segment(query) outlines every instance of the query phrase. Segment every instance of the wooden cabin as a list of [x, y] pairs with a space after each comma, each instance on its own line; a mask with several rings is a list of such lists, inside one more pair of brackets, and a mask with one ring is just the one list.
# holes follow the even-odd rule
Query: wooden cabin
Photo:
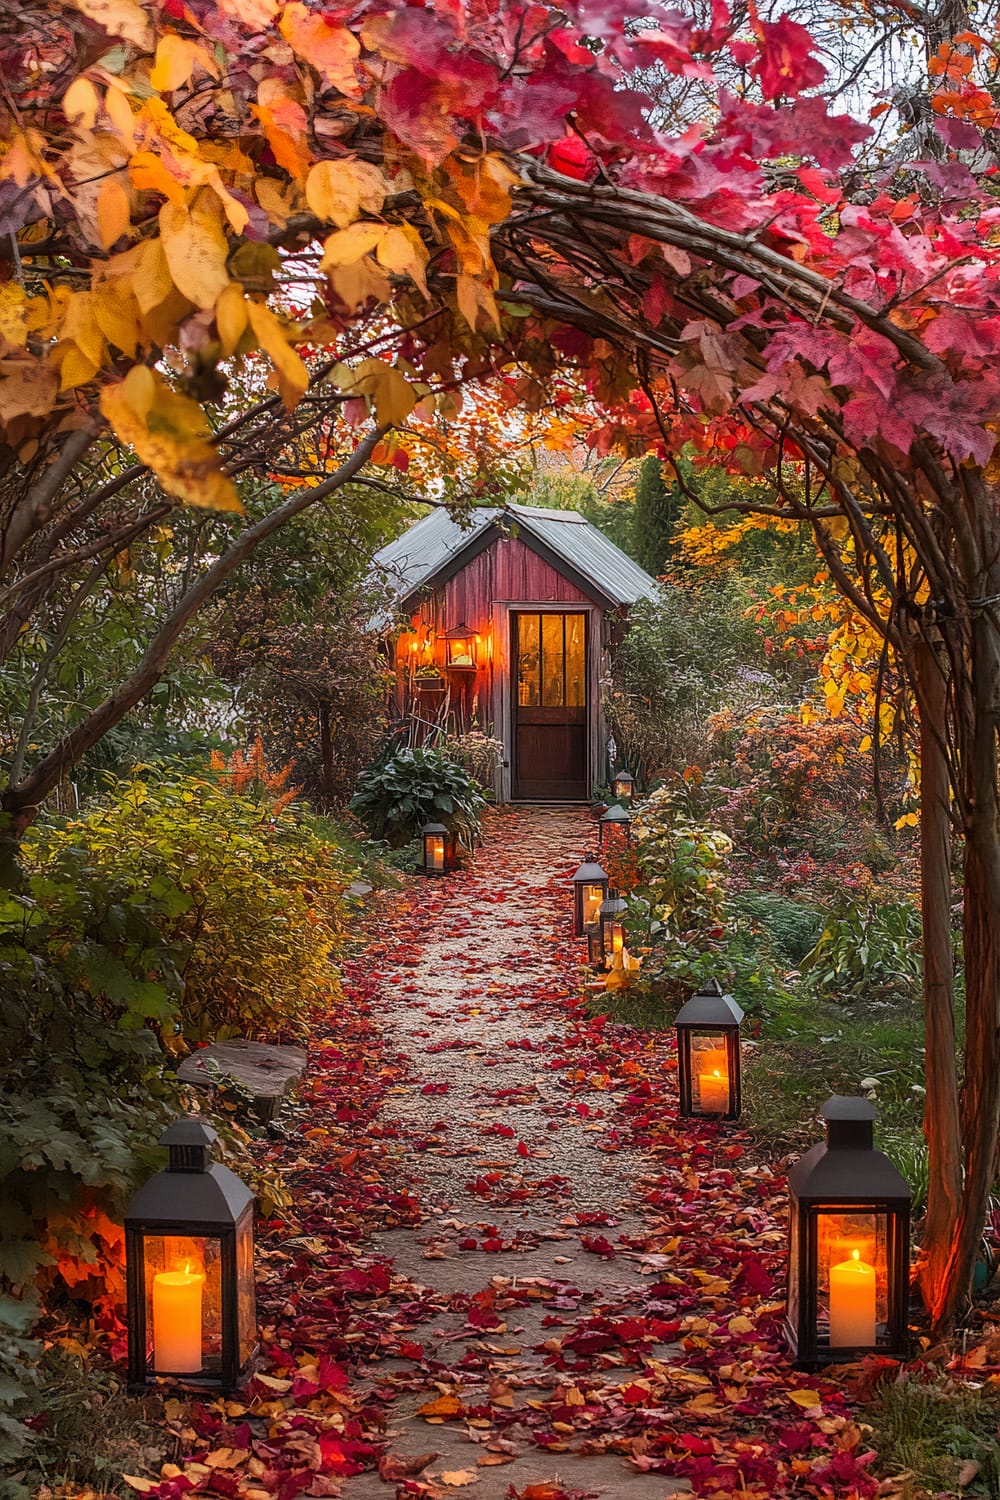
[[446, 722], [461, 733], [476, 725], [504, 743], [505, 754], [494, 791], [499, 801], [579, 801], [589, 799], [592, 787], [607, 780], [607, 731], [601, 709], [601, 684], [630, 607], [640, 599], [657, 597], [657, 582], [577, 512], [511, 505], [476, 509], [465, 528], [442, 509], [422, 518], [376, 556], [376, 565], [388, 581], [411, 628], [401, 631], [396, 644], [396, 705], [401, 719], [408, 719], [418, 742]]

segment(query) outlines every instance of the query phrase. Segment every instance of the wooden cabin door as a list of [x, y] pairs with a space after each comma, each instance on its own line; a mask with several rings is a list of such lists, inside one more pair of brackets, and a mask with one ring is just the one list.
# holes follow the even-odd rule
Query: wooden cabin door
[[512, 615], [512, 674], [511, 693], [514, 732], [512, 779], [514, 797], [528, 799], [585, 800], [588, 794], [587, 766], [588, 746], [587, 664], [587, 614], [526, 611]]

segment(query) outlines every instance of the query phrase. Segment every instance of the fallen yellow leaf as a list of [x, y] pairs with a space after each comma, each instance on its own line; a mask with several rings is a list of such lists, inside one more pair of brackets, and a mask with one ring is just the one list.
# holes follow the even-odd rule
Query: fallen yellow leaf
[[787, 1393], [791, 1401], [804, 1408], [813, 1408], [821, 1405], [821, 1397], [817, 1391], [809, 1389], [801, 1389]]

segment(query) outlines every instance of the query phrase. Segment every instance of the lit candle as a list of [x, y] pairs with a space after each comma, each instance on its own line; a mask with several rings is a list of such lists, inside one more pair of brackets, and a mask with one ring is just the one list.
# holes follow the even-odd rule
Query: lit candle
[[624, 931], [622, 925], [615, 923], [612, 928], [612, 955], [617, 956], [622, 954], [624, 947]]
[[152, 1305], [154, 1368], [158, 1371], [180, 1374], [199, 1372], [202, 1368], [202, 1297], [204, 1276], [186, 1270], [163, 1272], [153, 1276]]
[[727, 1075], [716, 1069], [710, 1073], [704, 1072], [699, 1075], [699, 1106], [703, 1111], [711, 1113], [727, 1113], [729, 1106], [729, 1080]]
[[859, 1251], [855, 1247], [850, 1259], [831, 1267], [829, 1275], [830, 1289], [830, 1347], [870, 1347], [876, 1344], [876, 1276], [874, 1268], [861, 1260]]
[[440, 836], [432, 836], [429, 841], [429, 868], [436, 871], [444, 871], [444, 838]]

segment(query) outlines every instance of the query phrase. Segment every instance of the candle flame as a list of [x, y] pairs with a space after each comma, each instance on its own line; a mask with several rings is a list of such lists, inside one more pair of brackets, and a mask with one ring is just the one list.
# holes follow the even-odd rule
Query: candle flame
[[713, 1075], [715, 1079], [721, 1080], [721, 1076], [720, 1070], [716, 1069]]
[[860, 1261], [860, 1252], [856, 1247], [852, 1252], [852, 1258], [856, 1261]]

